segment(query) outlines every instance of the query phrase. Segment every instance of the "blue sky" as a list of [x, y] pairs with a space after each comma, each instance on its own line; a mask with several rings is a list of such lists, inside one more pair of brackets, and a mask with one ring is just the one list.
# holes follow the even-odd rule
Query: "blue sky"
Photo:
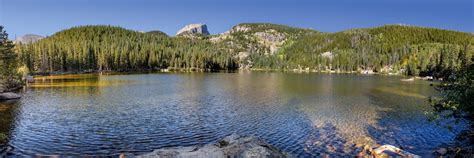
[[5, 26], [11, 38], [30, 33], [44, 35], [51, 35], [58, 31], [80, 25], [90, 25], [103, 24], [121, 26], [129, 29], [147, 31], [160, 30], [172, 35], [183, 26], [190, 23], [207, 23], [210, 32], [214, 34], [226, 31], [236, 24], [246, 22], [265, 22], [283, 24], [297, 27], [310, 28], [326, 32], [334, 32], [352, 28], [372, 27], [387, 24], [395, 24], [399, 23], [422, 26], [442, 28], [467, 32], [474, 32], [474, 7], [473, 0], [319, 0], [190, 0], [0, 0], [0, 24]]

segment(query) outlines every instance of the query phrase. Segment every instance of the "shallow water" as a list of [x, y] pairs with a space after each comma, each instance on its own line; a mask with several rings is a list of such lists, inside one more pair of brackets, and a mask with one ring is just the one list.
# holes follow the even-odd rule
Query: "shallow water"
[[400, 146], [412, 153], [429, 156], [435, 147], [452, 141], [461, 127], [451, 131], [427, 121], [423, 113], [429, 109], [426, 99], [435, 93], [427, 81], [402, 82], [396, 77], [320, 74], [305, 74], [250, 72], [238, 73], [179, 73], [120, 75], [72, 75], [38, 78], [27, 91], [21, 100], [13, 102], [0, 102], [0, 132], [7, 133], [8, 139], [6, 145], [12, 148], [7, 154], [11, 156], [38, 155], [92, 155], [115, 156], [121, 153], [146, 153], [158, 148], [212, 143], [230, 134], [251, 135], [256, 136], [285, 151], [300, 157], [316, 156], [325, 154], [336, 155], [354, 155], [357, 144], [388, 144]]

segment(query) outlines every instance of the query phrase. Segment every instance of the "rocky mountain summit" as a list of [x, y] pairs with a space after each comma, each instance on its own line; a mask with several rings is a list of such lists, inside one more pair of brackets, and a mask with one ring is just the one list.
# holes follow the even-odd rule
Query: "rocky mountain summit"
[[44, 36], [32, 34], [26, 34], [26, 35], [18, 37], [17, 39], [16, 37], [15, 43], [19, 43], [26, 44], [32, 43], [40, 40], [46, 37], [44, 37]]
[[187, 25], [181, 29], [176, 33], [176, 36], [180, 36], [197, 35], [204, 35], [206, 36], [211, 34], [208, 32], [207, 25], [205, 24], [190, 24], [188, 25]]

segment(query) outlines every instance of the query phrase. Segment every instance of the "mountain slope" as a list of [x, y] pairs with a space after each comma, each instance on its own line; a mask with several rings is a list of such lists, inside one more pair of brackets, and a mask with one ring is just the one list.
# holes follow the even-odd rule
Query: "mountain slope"
[[[259, 57], [253, 60], [260, 61], [254, 64], [260, 68], [283, 69], [306, 69], [321, 71], [362, 71], [367, 70], [381, 72], [404, 73], [410, 75], [417, 75], [421, 72], [431, 76], [434, 71], [441, 71], [440, 65], [450, 69], [459, 68], [461, 58], [470, 58], [473, 53], [473, 35], [468, 33], [430, 28], [426, 28], [410, 26], [389, 25], [380, 27], [363, 29], [355, 29], [333, 33], [322, 33], [306, 35], [300, 37], [294, 42], [276, 55]], [[440, 58], [446, 58], [449, 60], [443, 60]]]
[[268, 56], [277, 53], [280, 49], [292, 44], [294, 41], [303, 36], [314, 34], [318, 34], [319, 32], [313, 30], [297, 28], [281, 25], [265, 23], [243, 23], [233, 27], [228, 31], [210, 38], [214, 43], [219, 43], [224, 46], [234, 54], [239, 61], [240, 68], [247, 69], [253, 67], [254, 62], [250, 56]]

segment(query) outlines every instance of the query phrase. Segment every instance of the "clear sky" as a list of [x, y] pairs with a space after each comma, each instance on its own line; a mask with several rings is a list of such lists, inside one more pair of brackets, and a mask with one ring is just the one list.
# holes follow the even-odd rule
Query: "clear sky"
[[297, 27], [310, 28], [326, 32], [334, 32], [352, 28], [371, 27], [387, 24], [406, 24], [441, 28], [469, 32], [474, 32], [474, 0], [0, 0], [0, 25], [4, 25], [12, 38], [29, 33], [44, 35], [51, 35], [58, 31], [80, 25], [90, 25], [103, 24], [120, 26], [130, 29], [143, 31], [160, 30], [172, 36], [183, 26], [190, 23], [207, 23], [210, 32], [214, 34], [224, 32], [236, 24], [246, 22], [265, 22], [289, 25]]

